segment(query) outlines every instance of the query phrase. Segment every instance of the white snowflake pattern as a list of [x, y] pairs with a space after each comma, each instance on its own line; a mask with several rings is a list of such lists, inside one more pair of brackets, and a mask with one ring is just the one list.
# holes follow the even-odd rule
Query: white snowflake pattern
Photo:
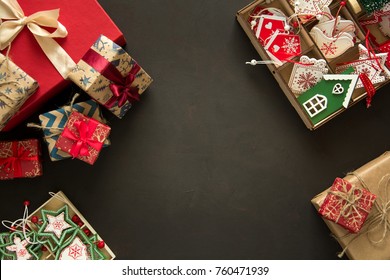
[[300, 44], [297, 38], [293, 37], [291, 38], [285, 38], [283, 43], [282, 48], [285, 52], [289, 54], [293, 54], [297, 53], [298, 48], [300, 45]]

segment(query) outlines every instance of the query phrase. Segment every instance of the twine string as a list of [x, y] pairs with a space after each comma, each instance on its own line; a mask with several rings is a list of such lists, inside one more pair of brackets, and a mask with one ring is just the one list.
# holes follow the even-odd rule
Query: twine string
[[[359, 238], [363, 235], [367, 235], [368, 240], [373, 244], [379, 244], [383, 242], [390, 231], [390, 222], [389, 218], [390, 210], [390, 196], [389, 198], [388, 193], [390, 186], [390, 174], [385, 174], [381, 179], [378, 184], [378, 193], [384, 195], [384, 201], [380, 195], [374, 203], [375, 208], [377, 213], [373, 215], [366, 220], [364, 228], [358, 233], [347, 243], [342, 252], [337, 255], [340, 259], [345, 253], [349, 247], [355, 240]], [[351, 172], [347, 174], [353, 176], [357, 178], [362, 187], [371, 192], [369, 187], [360, 175], [355, 172]], [[382, 227], [381, 235], [379, 239], [375, 239], [372, 234], [381, 228]], [[350, 234], [347, 234], [342, 237], [337, 238], [341, 239], [350, 236]]]
[[[64, 129], [65, 128], [53, 127], [48, 127], [39, 125], [35, 123], [29, 123], [28, 122], [27, 127], [31, 127], [44, 130], [49, 132], [49, 134], [45, 135], [44, 136], [45, 139], [49, 139], [53, 137], [58, 136], [61, 134]], [[63, 107], [66, 117], [69, 118], [71, 112], [75, 101], [79, 96], [79, 95], [77, 92], [73, 97], [69, 105]]]

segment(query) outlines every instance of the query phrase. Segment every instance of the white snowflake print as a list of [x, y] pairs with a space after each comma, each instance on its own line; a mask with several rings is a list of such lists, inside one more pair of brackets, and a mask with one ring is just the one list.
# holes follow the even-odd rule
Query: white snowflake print
[[329, 43], [323, 43], [323, 44], [320, 49], [326, 57], [328, 55], [333, 55], [335, 54], [337, 50], [337, 46], [333, 43], [335, 42], [331, 42]]
[[302, 88], [303, 91], [305, 91], [314, 86], [317, 82], [317, 78], [310, 72], [305, 72], [300, 74], [299, 74], [297, 82], [300, 88]]
[[297, 53], [298, 48], [300, 45], [300, 44], [297, 38], [293, 37], [291, 38], [285, 38], [283, 43], [282, 48], [285, 52], [289, 54], [293, 54]]

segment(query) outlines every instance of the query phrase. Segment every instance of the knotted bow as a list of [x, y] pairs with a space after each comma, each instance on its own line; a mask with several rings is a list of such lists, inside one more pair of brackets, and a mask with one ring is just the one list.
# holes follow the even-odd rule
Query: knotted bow
[[31, 155], [31, 151], [30, 151], [22, 146], [20, 146], [18, 142], [12, 142], [12, 156], [5, 158], [0, 158], [0, 166], [4, 167], [5, 172], [9, 173], [13, 172], [13, 177], [22, 177], [22, 162], [25, 161], [37, 161], [38, 159], [38, 155]]
[[112, 107], [117, 99], [118, 101], [118, 106], [121, 107], [128, 101], [131, 103], [135, 101], [139, 101], [140, 100], [138, 90], [138, 88], [134, 87], [131, 86], [136, 77], [136, 75], [141, 68], [138, 64], [135, 64], [132, 68], [129, 74], [127, 75], [125, 79], [122, 79], [122, 83], [118, 84], [114, 83], [110, 84], [110, 89], [116, 98], [113, 98], [109, 100], [106, 104], [108, 107]]
[[131, 86], [135, 79], [137, 74], [142, 68], [136, 63], [132, 66], [131, 70], [126, 77], [122, 77], [122, 74], [118, 70], [111, 62], [107, 60], [98, 53], [92, 49], [89, 49], [85, 55], [83, 56], [82, 60], [99, 72], [105, 77], [112, 82], [109, 87], [113, 94], [112, 98], [111, 98], [104, 104], [109, 108], [113, 107], [118, 101], [118, 107], [122, 107], [128, 100], [130, 103], [140, 100], [138, 91], [139, 91], [137, 87], [133, 87]]
[[362, 207], [361, 208], [358, 204], [359, 200], [361, 199], [363, 195], [363, 191], [355, 186], [351, 186], [348, 191], [348, 188], [347, 184], [344, 180], [342, 183], [341, 189], [339, 190], [330, 191], [330, 193], [334, 195], [338, 198], [340, 199], [339, 202], [342, 206], [341, 207], [340, 212], [336, 220], [336, 224], [340, 218], [341, 217], [348, 219], [351, 215], [356, 214], [360, 217], [361, 217], [361, 215], [358, 210], [359, 209], [363, 211], [368, 213], [368, 211]]
[[[72, 59], [66, 52], [53, 38], [64, 38], [68, 35], [66, 28], [58, 21], [59, 13], [59, 9], [37, 12], [29, 16], [25, 16], [22, 9], [16, 0], [0, 0], [0, 19], [5, 19], [6, 21], [2, 22], [0, 26], [0, 50], [2, 50], [9, 46], [26, 25], [34, 36], [45, 54], [60, 74], [65, 78], [71, 69], [75, 66], [75, 62]], [[55, 28], [55, 31], [51, 33], [41, 27]]]
[[83, 121], [76, 121], [73, 125], [76, 129], [75, 133], [67, 127], [64, 130], [62, 136], [74, 141], [74, 143], [69, 153], [75, 158], [79, 156], [90, 156], [89, 147], [100, 150], [103, 144], [103, 143], [92, 139], [93, 134], [97, 126], [97, 123], [88, 121], [89, 122]]

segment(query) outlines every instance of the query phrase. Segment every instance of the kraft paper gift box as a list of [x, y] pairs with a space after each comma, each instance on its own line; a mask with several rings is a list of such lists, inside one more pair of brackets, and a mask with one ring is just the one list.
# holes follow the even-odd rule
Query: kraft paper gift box
[[[56, 193], [50, 193], [52, 197], [27, 217], [27, 225], [30, 230], [26, 231], [31, 241], [39, 242], [38, 245], [30, 244], [24, 241], [23, 227], [22, 223], [18, 223], [15, 231], [0, 234], [0, 259], [17, 260], [100, 260], [111, 260], [115, 258], [115, 255], [94, 229], [61, 190]], [[19, 245], [24, 245], [20, 254], [17, 251]], [[18, 244], [15, 244], [15, 236], [21, 240], [16, 240]]]
[[[48, 147], [49, 154], [51, 161], [57, 161], [69, 158], [72, 156], [67, 153], [62, 151], [55, 147], [55, 144], [64, 128], [73, 109], [74, 110], [88, 117], [95, 119], [100, 122], [105, 124], [106, 122], [102, 114], [99, 106], [96, 102], [92, 100], [88, 100], [88, 101], [77, 103], [71, 106], [65, 106], [56, 110], [51, 111], [40, 115], [39, 118], [41, 124], [39, 128], [43, 129], [44, 139]], [[110, 145], [110, 139], [105, 139], [103, 147], [106, 147]]]
[[[73, 61], [79, 61], [100, 34], [105, 34], [119, 45], [125, 45], [125, 40], [123, 34], [96, 0], [69, 0], [65, 1], [61, 0], [18, 0], [18, 2], [27, 17], [40, 11], [59, 9], [59, 16], [58, 21], [66, 28], [68, 33], [65, 38], [56, 38], [55, 40], [69, 55]], [[19, 113], [12, 118], [4, 129], [4, 131], [8, 131], [20, 123], [34, 113], [54, 96], [62, 91], [72, 82], [64, 79], [55, 68], [44, 53], [37, 41], [25, 25], [23, 29], [12, 42], [12, 47], [9, 54], [11, 59], [26, 72], [37, 80], [40, 86], [36, 92], [20, 109]], [[2, 13], [1, 9], [5, 10], [0, 4], [0, 16]], [[7, 2], [16, 0], [1, 0]], [[8, 22], [3, 17], [3, 23]]]
[[28, 139], [30, 140], [16, 141], [6, 141], [0, 142], [0, 180], [4, 180], [16, 178], [31, 178], [43, 175], [42, 174], [41, 153], [39, 140], [35, 139]]
[[145, 91], [152, 81], [151, 77], [138, 65], [136, 61], [119, 46], [102, 34], [78, 63], [77, 65], [69, 75], [69, 78], [93, 98], [108, 109], [119, 118], [122, 118], [131, 107], [132, 103], [139, 101], [139, 96]]
[[[342, 179], [353, 185], [367, 190], [377, 196], [376, 199], [367, 219], [358, 233], [353, 234], [348, 232], [346, 229], [330, 220], [324, 219], [324, 221], [341, 246], [343, 250], [339, 257], [344, 253], [351, 259], [362, 260], [386, 260], [390, 259], [390, 153], [387, 152], [351, 173]], [[318, 211], [329, 193], [329, 189], [314, 197], [311, 202]]]
[[85, 116], [77, 111], [73, 111], [69, 117], [64, 129], [56, 142], [55, 147], [69, 154], [74, 158], [77, 158], [92, 165], [97, 159], [104, 142], [109, 135], [111, 128], [108, 126], [94, 119]]
[[4, 56], [5, 55], [0, 54], [0, 132], [7, 123], [11, 117], [18, 113], [19, 108], [21, 107], [36, 90], [38, 87], [38, 83], [21, 69], [11, 61]]

